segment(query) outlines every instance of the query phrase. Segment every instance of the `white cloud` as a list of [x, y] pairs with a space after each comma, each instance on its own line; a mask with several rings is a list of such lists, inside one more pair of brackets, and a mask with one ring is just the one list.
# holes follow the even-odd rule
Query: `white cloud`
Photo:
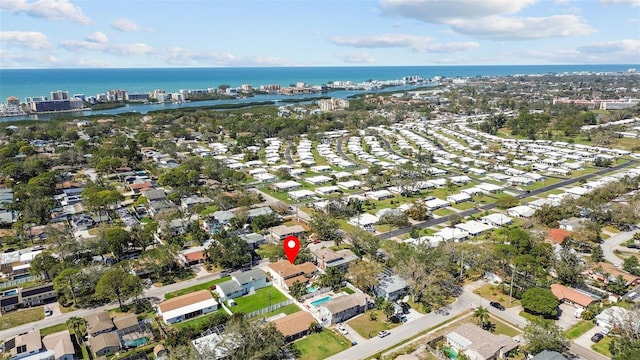
[[105, 51], [108, 53], [121, 56], [138, 55], [150, 54], [150, 53], [154, 52], [154, 48], [146, 44], [142, 43], [129, 43], [127, 44], [115, 44], [106, 48]]
[[70, 51], [81, 50], [102, 50], [106, 48], [105, 44], [100, 43], [92, 41], [80, 41], [70, 40], [68, 41], [64, 41], [60, 42], [60, 46], [65, 49]]
[[0, 42], [17, 45], [21, 47], [32, 49], [46, 49], [50, 47], [47, 36], [40, 32], [28, 31], [0, 31]]
[[335, 54], [336, 57], [347, 63], [356, 63], [360, 64], [367, 63], [374, 63], [376, 59], [365, 51], [357, 51], [359, 52], [339, 53]]
[[52, 67], [56, 65], [58, 60], [55, 56], [49, 54], [41, 53], [25, 52], [27, 53], [21, 52], [8, 51], [5, 49], [0, 49], [0, 68], [14, 68], [37, 67]]
[[349, 46], [359, 48], [383, 48], [404, 47], [416, 49], [420, 49], [424, 47], [426, 43], [432, 41], [434, 38], [427, 36], [407, 35], [399, 34], [384, 34], [380, 35], [377, 35], [361, 37], [346, 37], [336, 36], [329, 38], [329, 41], [337, 45], [344, 46]]
[[428, 52], [435, 53], [449, 53], [465, 51], [477, 48], [480, 46], [477, 42], [451, 42], [449, 43], [436, 43], [430, 44], [424, 49]]
[[136, 22], [132, 20], [124, 18], [118, 18], [111, 23], [111, 26], [115, 29], [124, 32], [138, 32], [143, 31], [148, 32], [152, 32], [153, 30], [149, 28], [148, 29], [144, 29]]
[[69, 20], [83, 24], [89, 24], [92, 22], [90, 18], [83, 14], [82, 9], [66, 0], [38, 0], [34, 2], [30, 2], [26, 0], [2, 0], [0, 3], [0, 9], [8, 11], [12, 13], [24, 13], [31, 17], [43, 18], [51, 20]]
[[552, 49], [538, 50], [525, 50], [507, 56], [516, 56], [529, 59], [533, 58], [542, 60], [549, 63], [563, 63], [567, 64], [584, 63], [601, 64], [605, 63], [616, 64], [627, 64], [636, 63], [638, 58], [640, 58], [640, 40], [636, 39], [623, 39], [618, 40], [589, 44], [581, 46], [575, 49], [562, 49], [556, 50]]
[[[530, 5], [535, 4], [539, 0], [393, 0], [380, 0], [380, 6], [387, 14], [401, 16], [420, 20], [425, 22], [449, 25], [453, 31], [478, 38], [502, 40], [522, 40], [572, 36], [589, 34], [597, 31], [577, 15], [554, 15], [546, 17], [519, 17], [514, 15]], [[568, 1], [560, 0], [560, 4]]]
[[100, 44], [104, 44], [109, 42], [109, 40], [107, 36], [102, 32], [98, 31], [88, 35], [85, 38], [86, 41]]
[[380, 0], [380, 7], [386, 13], [420, 20], [432, 23], [446, 23], [452, 19], [466, 19], [481, 18], [489, 16], [512, 14], [516, 13], [528, 6], [536, 3], [539, 0]]
[[408, 35], [398, 34], [385, 34], [362, 37], [331, 37], [328, 41], [340, 46], [348, 46], [356, 48], [409, 48], [415, 51], [422, 52], [438, 52], [438, 53], [463, 51], [479, 47], [479, 44], [475, 42], [464, 42], [438, 43], [434, 42], [434, 38], [427, 36]]
[[601, 5], [602, 4], [609, 5], [609, 4], [614, 5], [618, 4], [625, 5], [636, 6], [640, 6], [640, 0], [600, 0]]
[[450, 24], [453, 30], [457, 32], [466, 34], [480, 38], [503, 40], [515, 40], [538, 39], [556, 37], [564, 37], [591, 34], [597, 30], [583, 22], [580, 17], [573, 15], [553, 15], [555, 16], [543, 17], [512, 18], [497, 16], [488, 17], [474, 20], [452, 20]]
[[637, 59], [640, 59], [640, 40], [636, 39], [625, 39], [621, 40], [618, 40], [596, 43], [578, 47], [578, 51], [587, 54], [600, 54], [623, 53], [627, 53], [636, 57], [634, 62], [637, 62]]
[[112, 67], [115, 65], [108, 61], [95, 59], [91, 59], [79, 58], [81, 59], [76, 59], [66, 62], [70, 65], [75, 67], [94, 68], [103, 68]]

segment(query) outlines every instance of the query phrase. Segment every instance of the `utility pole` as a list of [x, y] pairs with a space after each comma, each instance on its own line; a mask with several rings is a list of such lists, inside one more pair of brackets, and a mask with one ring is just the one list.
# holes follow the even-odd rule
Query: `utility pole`
[[464, 252], [462, 252], [461, 262], [460, 267], [460, 280], [464, 279], [463, 278], [463, 274], [464, 260]]
[[516, 267], [514, 264], [514, 269], [512, 273], [511, 280], [510, 288], [509, 299], [509, 304], [513, 303], [512, 302], [512, 294], [514, 278], [516, 274], [517, 265]]

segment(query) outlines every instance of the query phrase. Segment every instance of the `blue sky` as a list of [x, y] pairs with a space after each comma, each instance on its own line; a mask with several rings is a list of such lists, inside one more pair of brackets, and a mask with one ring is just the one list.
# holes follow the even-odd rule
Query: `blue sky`
[[197, 1], [133, 0], [92, 1], [69, 0], [1, 0], [0, 5], [0, 68], [153, 67], [283, 66], [462, 65], [541, 64], [636, 64], [640, 62], [640, 0], [316, 0], [273, 1], [269, 0], [201, 0]]

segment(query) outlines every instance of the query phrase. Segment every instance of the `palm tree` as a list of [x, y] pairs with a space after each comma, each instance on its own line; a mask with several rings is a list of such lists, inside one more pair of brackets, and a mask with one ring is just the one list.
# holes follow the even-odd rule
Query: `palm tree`
[[76, 338], [76, 342], [80, 347], [80, 342], [83, 337], [84, 337], [84, 333], [86, 330], [86, 320], [83, 318], [74, 316], [74, 317], [69, 318], [66, 322], [67, 327], [73, 329]]
[[486, 323], [489, 318], [489, 310], [481, 305], [474, 310], [473, 315], [474, 318], [477, 318], [483, 328], [484, 328], [484, 324]]

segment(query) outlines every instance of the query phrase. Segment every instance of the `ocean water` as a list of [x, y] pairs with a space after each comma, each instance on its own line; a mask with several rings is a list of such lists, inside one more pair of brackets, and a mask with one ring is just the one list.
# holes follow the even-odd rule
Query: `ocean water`
[[0, 101], [4, 102], [7, 97], [16, 96], [23, 101], [25, 97], [38, 96], [50, 96], [51, 91], [62, 90], [74, 94], [83, 94], [91, 96], [113, 89], [123, 89], [133, 93], [142, 93], [160, 89], [170, 92], [174, 92], [184, 89], [201, 89], [215, 87], [221, 84], [227, 84], [234, 87], [249, 83], [255, 87], [270, 84], [278, 84], [285, 86], [299, 82], [304, 82], [311, 85], [319, 85], [332, 81], [347, 80], [357, 82], [368, 80], [388, 80], [399, 79], [405, 76], [420, 76], [424, 78], [432, 78], [436, 76], [453, 77], [469, 77], [491, 75], [537, 74], [575, 72], [625, 72], [630, 68], [637, 68], [639, 65], [538, 65], [536, 66], [420, 66], [404, 67], [400, 66], [386, 67], [283, 67], [257, 68], [147, 68], [113, 69], [0, 69]]

